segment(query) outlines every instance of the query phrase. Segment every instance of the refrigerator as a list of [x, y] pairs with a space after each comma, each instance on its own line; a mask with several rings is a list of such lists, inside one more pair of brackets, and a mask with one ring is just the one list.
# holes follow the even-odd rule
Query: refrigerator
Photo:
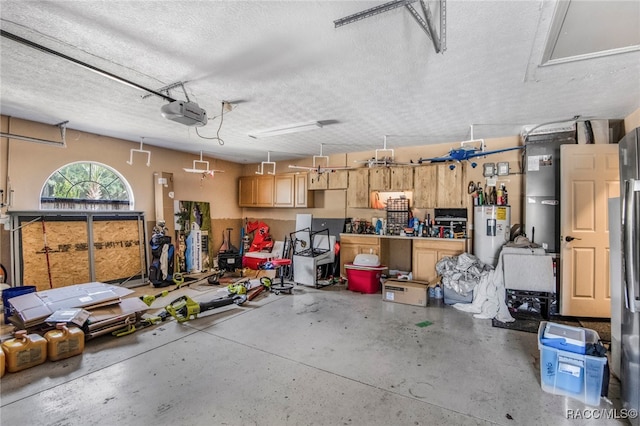
[[533, 135], [528, 136], [525, 142], [525, 160], [524, 164], [525, 172], [524, 221], [524, 231], [529, 240], [540, 245], [549, 253], [559, 253], [560, 249], [560, 148], [561, 144], [576, 144], [575, 130]]
[[511, 215], [510, 206], [494, 205], [483, 205], [474, 207], [474, 232], [473, 237], [474, 243], [474, 254], [481, 262], [495, 267], [498, 261], [499, 255], [503, 245], [510, 240]]
[[[621, 267], [620, 281], [622, 302], [618, 305], [622, 309], [621, 314], [616, 321], [620, 321], [620, 369], [621, 397], [623, 408], [630, 410], [640, 410], [640, 286], [639, 282], [640, 270], [640, 136], [640, 128], [636, 128], [625, 136], [619, 143], [621, 235], [620, 253]], [[636, 419], [629, 419], [633, 426], [640, 426], [640, 420], [636, 415]], [[612, 330], [619, 325], [613, 323], [612, 317]]]

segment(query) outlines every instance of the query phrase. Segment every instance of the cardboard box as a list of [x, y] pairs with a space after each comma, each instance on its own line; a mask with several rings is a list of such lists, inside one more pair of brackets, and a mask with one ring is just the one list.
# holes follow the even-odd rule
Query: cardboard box
[[415, 281], [388, 279], [383, 284], [382, 295], [384, 301], [406, 304], [417, 306], [427, 306], [428, 282], [424, 281]]
[[27, 327], [41, 322], [58, 310], [72, 308], [85, 308], [110, 305], [119, 303], [121, 298], [134, 292], [126, 288], [97, 282], [80, 284], [31, 293], [11, 298], [10, 302], [16, 314]]

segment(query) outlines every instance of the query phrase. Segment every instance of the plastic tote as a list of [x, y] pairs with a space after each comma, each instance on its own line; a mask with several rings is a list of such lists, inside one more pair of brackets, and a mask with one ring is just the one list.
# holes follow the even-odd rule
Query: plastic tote
[[8, 324], [9, 322], [8, 318], [12, 315], [12, 308], [9, 302], [9, 299], [25, 294], [29, 293], [36, 292], [36, 286], [18, 286], [16, 287], [12, 287], [2, 290], [2, 298], [4, 318], [5, 324]]
[[[567, 396], [593, 406], [599, 406], [602, 387], [604, 366], [607, 362], [607, 358], [587, 355], [562, 350], [551, 346], [545, 345], [543, 337], [547, 322], [541, 321], [538, 333], [538, 347], [540, 351], [540, 364], [541, 386], [544, 391], [553, 394]], [[600, 340], [596, 331], [585, 328], [585, 343], [596, 343]]]

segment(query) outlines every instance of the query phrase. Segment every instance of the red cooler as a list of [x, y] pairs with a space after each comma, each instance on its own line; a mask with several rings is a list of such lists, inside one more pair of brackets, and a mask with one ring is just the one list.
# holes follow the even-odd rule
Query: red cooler
[[348, 289], [355, 292], [368, 293], [378, 293], [381, 288], [381, 284], [380, 280], [383, 272], [388, 267], [380, 264], [377, 255], [369, 254], [358, 254], [352, 263], [345, 264], [346, 274], [347, 272]]

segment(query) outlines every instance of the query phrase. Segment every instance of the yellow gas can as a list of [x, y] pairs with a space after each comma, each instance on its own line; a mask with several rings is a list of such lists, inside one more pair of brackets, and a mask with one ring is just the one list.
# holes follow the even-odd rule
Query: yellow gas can
[[44, 336], [47, 342], [47, 350], [48, 358], [51, 362], [81, 354], [84, 349], [85, 339], [83, 331], [77, 327], [68, 327], [63, 323], [58, 323], [55, 330], [48, 331]]
[[0, 349], [0, 378], [4, 376], [5, 370], [5, 362], [6, 364], [4, 350]]
[[14, 333], [14, 338], [9, 339], [1, 344], [4, 353], [6, 357], [6, 368], [8, 372], [16, 372], [44, 363], [47, 357], [47, 342], [43, 337], [37, 334], [27, 334], [27, 330], [19, 330]]

